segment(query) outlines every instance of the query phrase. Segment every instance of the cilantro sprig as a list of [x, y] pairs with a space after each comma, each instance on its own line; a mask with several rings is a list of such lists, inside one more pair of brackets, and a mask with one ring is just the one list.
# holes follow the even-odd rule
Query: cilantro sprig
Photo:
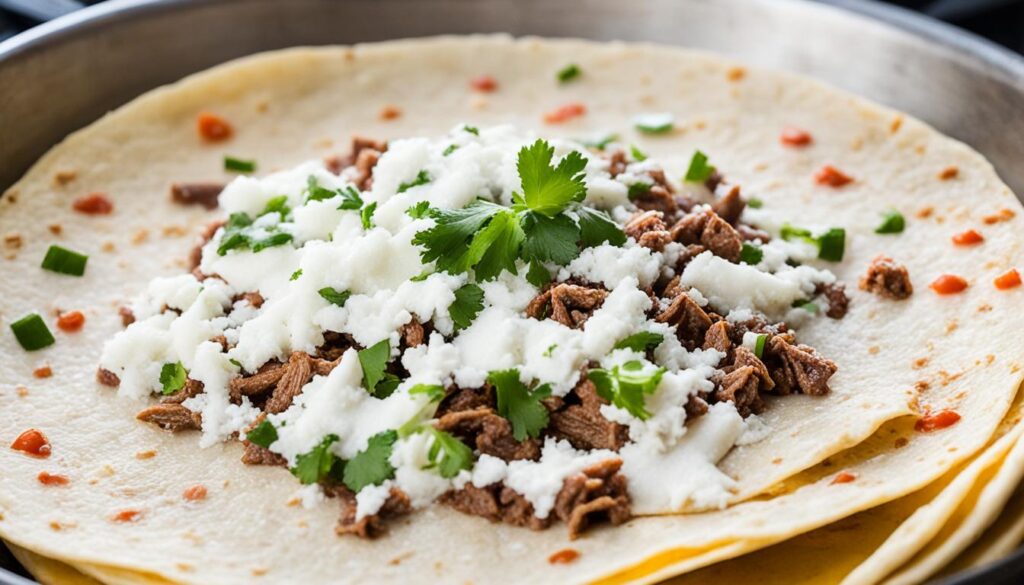
[[379, 485], [395, 476], [395, 469], [390, 462], [393, 447], [398, 438], [397, 432], [393, 430], [387, 430], [376, 434], [369, 439], [367, 447], [345, 463], [342, 480], [348, 488], [357, 493], [365, 487], [372, 485]]
[[613, 349], [629, 349], [639, 352], [644, 352], [658, 347], [664, 340], [664, 335], [654, 332], [642, 331], [622, 339], [615, 344]]
[[560, 265], [567, 264], [580, 253], [580, 245], [591, 246], [607, 241], [616, 246], [625, 242], [625, 234], [606, 214], [580, 205], [586, 194], [583, 170], [587, 159], [574, 150], [553, 166], [554, 148], [545, 141], [539, 140], [518, 152], [517, 167], [523, 191], [512, 193], [513, 206], [507, 207], [480, 199], [461, 209], [429, 210], [436, 225], [415, 235], [413, 243], [422, 247], [421, 257], [424, 263], [435, 262], [438, 269], [452, 273], [474, 272], [478, 280], [494, 279], [504, 270], [517, 275], [516, 261], [521, 259], [529, 263], [553, 262]]
[[162, 388], [162, 395], [168, 395], [174, 394], [184, 388], [187, 378], [187, 372], [180, 361], [175, 363], [166, 363], [162, 366], [159, 378]]
[[391, 353], [390, 341], [385, 339], [380, 342], [357, 352], [357, 356], [363, 373], [363, 384], [365, 389], [374, 396], [382, 399], [391, 395], [400, 383], [399, 378], [386, 370]]
[[344, 461], [334, 455], [331, 451], [331, 446], [340, 439], [336, 434], [329, 434], [321, 442], [308, 452], [300, 455], [296, 459], [296, 465], [289, 470], [304, 485], [316, 483], [329, 476], [337, 478], [342, 472]]
[[483, 304], [484, 292], [480, 287], [471, 283], [463, 286], [455, 291], [455, 299], [449, 307], [449, 313], [451, 318], [455, 325], [456, 330], [467, 328], [483, 308]]
[[489, 372], [488, 381], [495, 389], [498, 413], [511, 422], [514, 438], [518, 441], [522, 441], [528, 437], [538, 437], [549, 421], [548, 409], [540, 402], [551, 395], [550, 385], [545, 384], [531, 390], [520, 381], [520, 372], [514, 369]]
[[819, 249], [818, 258], [827, 261], [838, 262], [842, 260], [845, 252], [845, 228], [832, 228], [818, 235], [813, 235], [810, 230], [785, 224], [781, 229], [780, 236], [787, 241], [803, 241], [813, 245]]
[[624, 409], [641, 420], [645, 420], [651, 416], [645, 405], [645, 396], [655, 392], [666, 370], [662, 367], [655, 367], [645, 360], [632, 360], [608, 369], [593, 369], [588, 372], [588, 377], [595, 385], [598, 394], [616, 406]]

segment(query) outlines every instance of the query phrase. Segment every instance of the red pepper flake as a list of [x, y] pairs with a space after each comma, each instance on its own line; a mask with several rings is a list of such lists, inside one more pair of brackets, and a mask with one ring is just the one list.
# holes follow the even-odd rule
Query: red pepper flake
[[830, 485], [850, 483], [856, 480], [857, 476], [854, 474], [846, 471], [842, 471], [836, 475], [830, 483]]
[[50, 378], [53, 374], [52, 368], [47, 365], [36, 368], [33, 372], [33, 376], [40, 379]]
[[402, 110], [395, 106], [391, 105], [387, 105], [382, 108], [379, 113], [379, 118], [383, 120], [393, 120], [399, 118], [402, 114]]
[[37, 429], [30, 429], [25, 431], [15, 439], [11, 446], [11, 449], [23, 452], [31, 456], [39, 458], [48, 458], [51, 453], [51, 446], [47, 438], [42, 432]]
[[1000, 290], [1007, 290], [1013, 288], [1018, 287], [1023, 283], [1019, 272], [1015, 269], [1010, 269], [1010, 270], [997, 277], [994, 281], [995, 287]]
[[561, 106], [544, 114], [543, 119], [545, 123], [552, 124], [562, 123], [585, 114], [587, 109], [583, 104], [576, 102], [572, 102]]
[[85, 322], [85, 317], [83, 313], [79, 311], [69, 311], [71, 312], [61, 313], [58, 318], [56, 323], [58, 328], [65, 332], [71, 333], [81, 330]]
[[473, 90], [484, 93], [490, 93], [495, 91], [498, 87], [498, 83], [491, 75], [481, 75], [471, 80], [470, 85]]
[[41, 484], [48, 486], [67, 486], [71, 481], [66, 476], [55, 474], [51, 474], [45, 471], [43, 471], [38, 474], [37, 479]]
[[949, 427], [957, 423], [962, 418], [956, 411], [947, 409], [934, 413], [927, 413], [915, 422], [915, 430], [921, 432], [929, 432]]
[[132, 509], [128, 509], [117, 512], [114, 516], [111, 517], [111, 521], [124, 523], [129, 522], [133, 522], [137, 520], [141, 517], [142, 513], [141, 511]]
[[957, 234], [952, 237], [952, 241], [955, 245], [962, 246], [969, 246], [979, 244], [984, 241], [984, 238], [978, 231], [971, 229]]
[[72, 205], [74, 210], [87, 215], [108, 215], [113, 211], [114, 207], [112, 202], [107, 198], [106, 194], [99, 192], [94, 192], [79, 198], [74, 201]]
[[201, 112], [197, 118], [197, 130], [200, 137], [204, 140], [211, 142], [219, 142], [229, 139], [233, 134], [233, 129], [229, 122], [223, 118], [214, 114], [207, 112]]
[[186, 489], [183, 493], [183, 498], [188, 501], [197, 501], [204, 500], [207, 496], [207, 488], [201, 484], [197, 484]]
[[1003, 208], [998, 213], [984, 217], [983, 222], [990, 225], [1005, 221], [1012, 219], [1015, 215], [1013, 210]]
[[813, 140], [811, 134], [801, 129], [790, 127], [784, 129], [780, 135], [780, 141], [783, 145], [791, 147], [802, 147], [811, 144]]
[[963, 278], [959, 276], [950, 274], [942, 274], [929, 285], [935, 292], [941, 295], [946, 295], [960, 293], [968, 287], [967, 281]]
[[831, 165], [824, 165], [814, 176], [814, 181], [820, 185], [829, 186], [835, 188], [839, 188], [852, 182], [854, 179]]
[[548, 561], [551, 564], [568, 564], [574, 562], [581, 554], [575, 549], [568, 548], [556, 552], [549, 556]]

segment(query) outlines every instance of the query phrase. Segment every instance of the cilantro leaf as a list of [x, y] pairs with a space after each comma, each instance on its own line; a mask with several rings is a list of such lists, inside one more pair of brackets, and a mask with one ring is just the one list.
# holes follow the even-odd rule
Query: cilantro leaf
[[582, 72], [578, 65], [574, 64], [569, 64], [560, 70], [557, 75], [558, 82], [565, 83], [574, 79], [581, 75]]
[[396, 375], [386, 371], [383, 378], [377, 383], [371, 394], [380, 399], [384, 399], [390, 396], [397, 388], [401, 383], [401, 379]]
[[753, 266], [759, 264], [763, 258], [763, 252], [758, 246], [745, 242], [744, 241], [740, 254], [740, 259], [741, 261]]
[[632, 201], [638, 197], [649, 192], [653, 186], [652, 183], [640, 182], [629, 184], [627, 196], [630, 201]]
[[326, 287], [319, 289], [318, 294], [327, 301], [338, 306], [343, 307], [352, 294], [349, 290], [339, 291], [330, 287]]
[[258, 240], [252, 243], [252, 249], [253, 253], [257, 253], [267, 248], [279, 246], [287, 243], [293, 240], [292, 234], [283, 232], [279, 232], [270, 235], [264, 239]]
[[321, 186], [316, 176], [310, 175], [307, 179], [307, 201], [324, 201], [335, 197], [339, 195], [339, 193]]
[[475, 273], [478, 280], [487, 280], [495, 278], [504, 270], [516, 275], [516, 260], [525, 237], [524, 232], [515, 214], [506, 210], [494, 215], [488, 225], [475, 236], [464, 257], [469, 265], [460, 265], [461, 271], [466, 271], [471, 266], [475, 266]]
[[591, 369], [588, 373], [588, 377], [595, 385], [598, 394], [616, 406], [626, 410], [639, 419], [644, 420], [650, 417], [650, 412], [645, 409], [644, 396], [655, 392], [665, 371], [663, 367], [652, 369], [652, 365], [645, 361], [632, 360], [620, 365], [614, 366], [611, 370], [599, 369]]
[[442, 152], [442, 156], [443, 156], [447, 157], [459, 148], [459, 145], [455, 144], [451, 144]]
[[298, 279], [302, 276], [303, 272], [304, 271], [300, 268], [293, 272], [289, 279], [290, 281], [294, 281]]
[[716, 170], [714, 166], [708, 164], [708, 157], [698, 149], [692, 157], [684, 180], [688, 182], [695, 182], [700, 183], [706, 181]]
[[289, 212], [290, 214], [290, 208], [287, 204], [289, 198], [285, 195], [281, 195], [272, 198], [267, 202], [263, 211], [260, 215], [266, 215], [272, 213], [278, 213], [283, 221]]
[[[439, 269], [455, 273], [466, 271], [473, 265], [463, 259], [469, 248], [469, 241], [477, 236], [484, 225], [495, 215], [506, 208], [483, 200], [477, 200], [465, 208], [456, 210], [446, 209], [438, 210], [432, 213], [436, 220], [436, 225], [426, 230], [417, 232], [413, 240], [414, 244], [422, 246], [421, 258], [424, 263], [436, 262]], [[460, 269], [456, 266], [466, 266]]]
[[638, 162], [642, 162], [648, 159], [648, 155], [642, 151], [635, 145], [631, 145], [630, 150], [632, 157]]
[[581, 239], [584, 246], [590, 247], [599, 245], [606, 242], [615, 246], [622, 246], [626, 241], [626, 236], [623, 230], [605, 213], [582, 205], [576, 210], [581, 230]]
[[418, 384], [409, 389], [409, 395], [426, 395], [430, 402], [439, 402], [446, 396], [446, 391], [443, 386], [434, 384]]
[[424, 270], [418, 275], [410, 278], [410, 282], [421, 282], [426, 280], [433, 272], [428, 270]]
[[522, 219], [523, 227], [526, 237], [523, 245], [522, 252], [523, 258], [530, 261], [551, 262], [564, 266], [573, 260], [578, 254], [578, 242], [580, 238], [580, 227], [569, 217], [565, 215], [558, 215], [554, 217], [548, 217], [537, 213], [527, 212]]
[[428, 201], [421, 201], [407, 208], [405, 212], [408, 216], [414, 219], [421, 219], [429, 216], [430, 212], [430, 205]]
[[889, 210], [884, 214], [882, 223], [875, 229], [875, 233], [880, 234], [893, 234], [903, 232], [905, 228], [905, 218], [901, 213], [895, 210]]
[[312, 484], [329, 475], [336, 463], [341, 462], [330, 450], [331, 445], [340, 439], [336, 434], [329, 434], [315, 447], [310, 451], [297, 457], [295, 466], [290, 469], [291, 473], [304, 485]]
[[497, 400], [497, 409], [499, 414], [510, 421], [513, 429], [513, 436], [518, 441], [522, 441], [528, 437], [538, 437], [540, 433], [548, 424], [549, 417], [547, 408], [540, 402], [551, 395], [551, 388], [546, 383], [531, 392], [520, 380], [519, 370], [513, 369], [490, 372], [488, 382], [494, 386]]
[[171, 395], [181, 390], [186, 384], [187, 373], [180, 361], [175, 363], [167, 363], [162, 366], [159, 378], [162, 388], [162, 395]]
[[819, 250], [818, 258], [829, 261], [837, 262], [842, 260], [845, 250], [845, 228], [832, 228], [818, 236], [813, 236], [810, 230], [785, 224], [780, 231], [780, 236], [787, 241], [803, 241], [815, 245]]
[[663, 335], [659, 333], [645, 331], [631, 335], [621, 340], [614, 345], [614, 349], [629, 349], [639, 352], [644, 352], [648, 350], [653, 349], [662, 343], [664, 339]]
[[449, 313], [455, 325], [456, 330], [464, 329], [469, 326], [483, 308], [483, 300], [484, 294], [482, 289], [478, 285], [470, 283], [463, 286], [455, 291], [455, 299], [449, 307]]
[[513, 194], [530, 210], [552, 217], [566, 209], [570, 203], [582, 201], [586, 193], [586, 185], [583, 179], [583, 171], [586, 165], [586, 160], [579, 152], [573, 151], [563, 158], [555, 168], [550, 165], [555, 151], [546, 141], [538, 139], [533, 145], [521, 149], [518, 154], [517, 167], [523, 190], [523, 195]]
[[246, 435], [246, 440], [261, 447], [266, 448], [278, 440], [278, 434], [276, 428], [268, 420], [262, 420], [260, 424], [248, 431]]
[[389, 461], [394, 444], [398, 438], [397, 432], [393, 430], [388, 430], [376, 434], [369, 439], [367, 447], [358, 453], [346, 463], [343, 474], [343, 483], [356, 494], [366, 486], [382, 484], [385, 480], [393, 478], [395, 474], [395, 469]]
[[468, 125], [463, 125], [463, 130], [468, 133], [478, 136], [479, 136], [479, 129], [476, 127]]
[[338, 192], [338, 193], [342, 198], [342, 202], [337, 209], [342, 210], [360, 210], [364, 204], [359, 192], [354, 186], [348, 186]]
[[661, 113], [653, 113], [641, 114], [634, 117], [633, 122], [636, 129], [641, 132], [647, 134], [662, 134], [670, 132], [674, 127], [675, 118], [673, 114], [666, 112]]
[[232, 213], [224, 227], [224, 232], [221, 239], [221, 242], [217, 250], [218, 255], [223, 256], [230, 250], [238, 248], [249, 248], [251, 245], [251, 239], [243, 233], [244, 229], [252, 224], [252, 220], [248, 214], [240, 212], [236, 213]]
[[428, 426], [424, 429], [433, 436], [434, 440], [428, 452], [428, 459], [432, 462], [426, 468], [437, 468], [439, 475], [447, 479], [453, 478], [462, 470], [472, 468], [473, 451], [461, 441], [449, 433]]
[[759, 209], [763, 207], [763, 200], [756, 198], [751, 198], [747, 200], [747, 206], [754, 209]]
[[372, 394], [375, 394], [378, 384], [385, 379], [385, 375], [387, 364], [390, 359], [391, 351], [390, 343], [388, 339], [384, 339], [376, 344], [365, 349], [358, 351], [358, 358], [363, 374], [363, 384], [365, 389]]
[[432, 180], [426, 170], [420, 170], [412, 181], [400, 183], [396, 193], [403, 193], [411, 188], [429, 183]]
[[548, 270], [542, 263], [535, 261], [530, 263], [526, 278], [529, 283], [539, 288], [550, 282], [553, 278]]
[[360, 217], [363, 229], [365, 230], [369, 230], [374, 227], [373, 216], [377, 207], [377, 202], [371, 202], [360, 210]]
[[809, 300], [796, 300], [792, 305], [793, 308], [801, 309], [813, 314], [817, 314], [820, 308], [817, 304]]

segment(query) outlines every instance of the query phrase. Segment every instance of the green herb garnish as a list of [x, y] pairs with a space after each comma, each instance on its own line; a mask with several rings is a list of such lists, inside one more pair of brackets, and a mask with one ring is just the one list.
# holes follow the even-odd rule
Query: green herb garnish
[[229, 156], [224, 156], [224, 168], [226, 171], [242, 173], [253, 173], [256, 169], [256, 162], [251, 160], [245, 160]]
[[459, 145], [455, 144], [451, 144], [442, 152], [442, 156], [446, 157], [453, 153], [453, 152], [459, 148]]
[[647, 161], [648, 155], [642, 151], [635, 145], [631, 145], [630, 150], [631, 154], [635, 161], [640, 162]]
[[534, 286], [539, 288], [550, 282], [552, 277], [549, 271], [542, 263], [534, 261], [530, 263], [526, 277], [527, 281]]
[[421, 201], [407, 208], [405, 212], [408, 216], [414, 219], [421, 219], [429, 216], [430, 212], [430, 205], [428, 201]]
[[246, 435], [246, 440], [263, 448], [269, 448], [270, 445], [277, 441], [278, 435], [276, 428], [268, 420], [262, 420], [260, 424], [248, 431]]
[[708, 164], [708, 157], [698, 149], [692, 157], [687, 171], [684, 178], [685, 182], [691, 182], [702, 183], [712, 176], [716, 169], [713, 165]]
[[754, 209], [759, 209], [763, 207], [763, 200], [756, 198], [751, 198], [747, 200], [747, 206]]
[[373, 216], [377, 207], [377, 202], [371, 202], [361, 209], [360, 214], [361, 223], [364, 230], [371, 230], [374, 226]]
[[553, 343], [544, 351], [542, 355], [549, 358], [553, 356], [552, 355], [554, 351], [558, 346], [558, 344]]
[[55, 340], [52, 334], [39, 314], [35, 313], [31, 313], [12, 323], [10, 326], [19, 344], [27, 351], [33, 351], [38, 350], [53, 344]]
[[758, 334], [755, 341], [754, 348], [754, 353], [757, 358], [762, 358], [764, 350], [768, 336], [767, 334]]
[[557, 75], [558, 82], [565, 83], [574, 79], [580, 76], [582, 72], [578, 65], [574, 64], [569, 64], [560, 70]]
[[630, 201], [636, 200], [636, 198], [649, 192], [652, 187], [652, 183], [640, 182], [633, 183], [628, 186], [628, 197]]
[[903, 232], [905, 228], [905, 219], [903, 215], [897, 211], [891, 210], [884, 214], [882, 223], [875, 229], [875, 233], [880, 234], [894, 234]]
[[551, 395], [550, 385], [545, 384], [531, 390], [520, 381], [519, 371], [515, 369], [489, 372], [488, 381], [495, 389], [498, 413], [510, 421], [513, 429], [513, 436], [518, 441], [522, 441], [528, 437], [538, 437], [548, 423], [548, 411], [541, 401]]
[[385, 371], [391, 356], [391, 348], [389, 340], [385, 339], [376, 344], [357, 352], [358, 359], [363, 373], [363, 386], [369, 392], [379, 398], [385, 398], [392, 393], [400, 381], [392, 374]]
[[403, 193], [411, 188], [429, 183], [432, 180], [426, 170], [420, 170], [413, 181], [401, 183], [397, 189], [397, 193]]
[[636, 333], [625, 338], [619, 341], [614, 345], [613, 349], [629, 349], [639, 352], [644, 352], [655, 348], [663, 342], [664, 338], [662, 334], [654, 332], [645, 332]]
[[294, 281], [298, 279], [302, 276], [303, 272], [301, 268], [293, 272], [289, 279], [289, 281]]
[[645, 420], [651, 416], [645, 407], [644, 396], [655, 392], [666, 369], [662, 367], [654, 368], [648, 361], [632, 360], [620, 365], [614, 366], [611, 370], [599, 369], [591, 369], [588, 373], [588, 378], [595, 384], [598, 394], [616, 406], [626, 410], [639, 419]]
[[261, 216], [272, 213], [278, 213], [283, 221], [290, 211], [290, 208], [287, 203], [289, 198], [285, 195], [281, 195], [270, 199], [267, 203]]
[[656, 113], [654, 114], [643, 114], [639, 115], [634, 118], [634, 125], [637, 130], [643, 133], [650, 134], [663, 134], [671, 131], [674, 127], [674, 116], [670, 113]]
[[626, 237], [622, 229], [604, 212], [588, 207], [579, 207], [576, 212], [581, 232], [580, 237], [584, 246], [591, 247], [607, 243], [614, 246], [622, 246], [626, 241]]
[[758, 246], [745, 242], [744, 241], [740, 254], [740, 260], [752, 266], [759, 264], [763, 258], [763, 252]]
[[483, 308], [483, 300], [484, 294], [482, 289], [478, 285], [470, 283], [462, 286], [455, 291], [455, 299], [449, 307], [449, 314], [457, 330], [463, 329], [469, 327], [472, 322]]
[[317, 293], [323, 298], [329, 302], [340, 307], [343, 307], [352, 294], [349, 290], [342, 291], [329, 287], [321, 288]]
[[331, 470], [337, 465], [345, 464], [330, 451], [331, 445], [340, 439], [336, 434], [329, 434], [315, 447], [310, 451], [297, 457], [295, 466], [290, 469], [291, 473], [304, 485], [313, 484], [330, 475], [335, 475]]
[[366, 486], [382, 484], [385, 480], [393, 478], [395, 474], [395, 469], [390, 463], [389, 459], [392, 453], [393, 447], [398, 438], [397, 432], [393, 430], [388, 430], [376, 434], [369, 439], [367, 447], [358, 453], [344, 465], [343, 482], [348, 488], [357, 493]]
[[813, 236], [810, 230], [796, 227], [786, 224], [781, 228], [780, 235], [786, 241], [803, 241], [816, 246], [819, 251], [818, 257], [824, 260], [836, 262], [841, 261], [844, 255], [845, 247], [845, 230], [841, 228], [832, 228], [818, 236]]
[[267, 248], [280, 246], [293, 240], [292, 234], [283, 232], [279, 232], [270, 235], [267, 237], [252, 243], [252, 249], [253, 253], [257, 253]]
[[813, 314], [817, 314], [819, 311], [819, 306], [813, 302], [809, 300], [796, 300], [792, 305], [793, 308], [801, 309]]
[[339, 190], [338, 193], [342, 198], [342, 202], [337, 209], [342, 210], [360, 210], [363, 206], [363, 201], [357, 189], [352, 186], [348, 186], [343, 189]]
[[418, 384], [409, 389], [409, 395], [426, 395], [430, 402], [440, 402], [445, 397], [446, 393], [444, 386], [433, 384]]
[[468, 125], [464, 125], [463, 130], [468, 133], [478, 136], [479, 136], [479, 129], [476, 127]]
[[159, 378], [162, 388], [162, 395], [171, 395], [181, 390], [185, 386], [187, 377], [187, 372], [180, 361], [175, 363], [166, 363], [162, 366]]
[[77, 276], [82, 276], [85, 272], [88, 256], [67, 249], [56, 245], [51, 245], [48, 250], [42, 262], [41, 267], [46, 270], [62, 274]]
[[461, 441], [449, 433], [428, 426], [423, 428], [435, 438], [428, 452], [428, 458], [431, 462], [426, 468], [437, 468], [439, 475], [447, 479], [454, 478], [461, 470], [472, 468], [473, 456], [473, 451]]

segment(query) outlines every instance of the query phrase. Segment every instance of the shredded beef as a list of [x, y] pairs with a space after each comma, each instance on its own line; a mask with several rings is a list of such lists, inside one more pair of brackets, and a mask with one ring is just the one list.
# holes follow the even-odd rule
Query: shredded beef
[[681, 343], [689, 349], [701, 347], [704, 342], [705, 335], [712, 324], [712, 319], [688, 294], [682, 293], [674, 298], [669, 307], [656, 316], [655, 320], [660, 323], [666, 323], [677, 327], [676, 333]]
[[811, 347], [804, 345], [793, 345], [790, 338], [786, 336], [772, 336], [766, 345], [766, 351], [771, 362], [769, 369], [772, 380], [776, 383], [775, 391], [779, 394], [786, 395], [796, 391], [810, 395], [823, 395], [829, 392], [828, 380], [837, 370], [836, 364], [830, 360], [821, 356]]
[[287, 466], [287, 460], [282, 456], [268, 449], [247, 441], [243, 441], [244, 449], [241, 460], [244, 464], [251, 465]]
[[585, 322], [601, 305], [608, 294], [606, 290], [565, 283], [561, 283], [550, 287], [530, 302], [526, 309], [526, 315], [538, 319], [550, 318], [571, 328], [580, 328]]
[[229, 393], [233, 402], [240, 402], [242, 396], [246, 396], [251, 398], [263, 396], [277, 385], [287, 370], [286, 366], [276, 361], [271, 361], [263, 365], [255, 374], [232, 379], [229, 383]]
[[118, 387], [120, 383], [119, 377], [111, 371], [102, 368], [98, 368], [96, 375], [97, 382], [103, 385], [111, 387]]
[[600, 412], [600, 407], [608, 402], [599, 396], [593, 383], [584, 376], [570, 394], [579, 399], [580, 403], [570, 405], [561, 410], [550, 413], [548, 431], [557, 438], [568, 440], [575, 448], [583, 450], [602, 449], [617, 451], [628, 441], [628, 426], [607, 420]]
[[437, 418], [449, 413], [486, 408], [494, 408], [496, 403], [491, 386], [486, 385], [482, 388], [452, 388], [441, 401], [435, 414]]
[[189, 257], [190, 263], [190, 267], [197, 278], [201, 280], [205, 277], [199, 269], [202, 256], [202, 249], [213, 237], [217, 230], [221, 228], [227, 222], [224, 220], [216, 220], [208, 224], [199, 235]]
[[713, 193], [717, 190], [718, 186], [724, 181], [723, 175], [716, 169], [711, 172], [711, 173], [704, 183], [706, 188]]
[[500, 483], [482, 487], [477, 487], [468, 482], [462, 489], [448, 491], [439, 499], [440, 503], [448, 505], [465, 514], [483, 517], [493, 522], [500, 522], [503, 517], [503, 511], [499, 503], [500, 493]]
[[623, 150], [617, 150], [608, 155], [609, 166], [608, 171], [612, 178], [614, 178], [625, 171], [628, 163], [626, 155]]
[[744, 417], [763, 412], [765, 405], [760, 392], [772, 389], [775, 385], [764, 363], [749, 350], [743, 347], [738, 347], [735, 351], [735, 359], [733, 365], [727, 367], [727, 372], [721, 380], [715, 394], [716, 400], [733, 402], [740, 415]]
[[667, 188], [660, 185], [653, 185], [645, 191], [636, 194], [631, 197], [632, 202], [640, 209], [646, 211], [658, 211], [663, 213], [668, 216], [672, 216], [678, 213], [678, 205], [672, 194]]
[[155, 424], [166, 430], [174, 432], [186, 430], [197, 430], [201, 428], [202, 419], [200, 414], [196, 413], [181, 405], [172, 403], [167, 404], [161, 403], [149, 407], [137, 413], [136, 418], [141, 421]]
[[243, 300], [248, 302], [253, 308], [259, 308], [264, 304], [264, 299], [259, 292], [247, 292], [235, 296], [232, 300], [232, 304]]
[[401, 326], [400, 331], [401, 340], [404, 348], [416, 347], [422, 344], [425, 338], [425, 330], [423, 325], [414, 317], [409, 323]]
[[500, 416], [491, 408], [478, 408], [478, 409], [453, 412], [440, 417], [436, 424], [438, 429], [455, 434], [467, 440], [470, 444], [474, 444], [479, 451], [508, 461], [523, 459], [535, 460], [540, 457], [540, 440], [528, 437], [522, 442], [517, 441], [513, 435], [512, 427], [508, 420]]
[[703, 349], [714, 349], [728, 355], [732, 355], [733, 344], [730, 338], [730, 327], [728, 321], [723, 320], [715, 322], [711, 325], [705, 334], [703, 345]]
[[582, 474], [565, 479], [562, 489], [556, 498], [554, 513], [558, 518], [566, 522], [571, 540], [576, 539], [587, 527], [591, 521], [601, 518], [607, 518], [612, 524], [617, 525], [628, 521], [631, 516], [626, 477], [618, 473], [622, 464], [621, 459], [603, 461], [586, 468]]
[[161, 403], [174, 404], [180, 404], [188, 399], [196, 396], [204, 392], [204, 386], [202, 382], [188, 378], [183, 388], [176, 392], [161, 399]]
[[335, 531], [339, 535], [351, 534], [364, 539], [372, 539], [382, 535], [386, 530], [383, 520], [407, 514], [412, 511], [412, 505], [407, 495], [401, 490], [397, 488], [392, 488], [387, 499], [376, 514], [368, 515], [356, 521], [357, 506], [355, 494], [342, 485], [335, 485], [325, 490], [328, 495], [338, 497], [342, 502], [342, 511]]
[[707, 413], [709, 407], [706, 395], [691, 395], [684, 407], [688, 421], [694, 419]]
[[890, 258], [880, 254], [872, 260], [865, 275], [859, 282], [859, 287], [863, 290], [868, 291], [889, 299], [902, 300], [910, 297], [913, 292], [913, 287], [906, 267]]
[[345, 352], [345, 351], [355, 345], [354, 341], [349, 335], [330, 331], [324, 331], [324, 343], [318, 347], [316, 353], [317, 357], [328, 360], [338, 360]]
[[171, 187], [171, 197], [174, 202], [185, 205], [200, 205], [207, 209], [215, 209], [218, 205], [218, 197], [224, 188], [224, 184], [220, 183], [205, 182], [203, 183], [174, 183]]
[[700, 212], [690, 213], [684, 216], [671, 228], [670, 233], [674, 241], [687, 245], [699, 244], [716, 255], [732, 262], [738, 262], [743, 241], [737, 231], [727, 222], [711, 210]]
[[271, 396], [267, 401], [264, 410], [270, 413], [281, 413], [291, 405], [293, 399], [301, 392], [302, 388], [311, 378], [313, 374], [309, 356], [302, 352], [292, 352], [285, 372], [280, 379]]
[[712, 210], [725, 221], [734, 226], [737, 224], [746, 206], [746, 203], [740, 194], [740, 186], [733, 186], [727, 194], [717, 199], [712, 205]]
[[535, 514], [533, 506], [525, 497], [508, 487], [501, 487], [498, 499], [499, 503], [502, 507], [502, 521], [510, 525], [523, 527], [535, 530], [541, 530], [547, 528], [552, 523], [552, 517], [538, 518]]
[[841, 283], [832, 283], [828, 284], [819, 284], [816, 288], [816, 293], [824, 296], [828, 302], [829, 307], [825, 314], [830, 318], [835, 319], [841, 319], [847, 314], [850, 300], [845, 291], [845, 285]]
[[662, 251], [666, 245], [672, 241], [663, 219], [664, 214], [659, 211], [646, 211], [636, 215], [627, 223], [624, 230], [627, 236], [635, 238], [640, 245], [656, 251]]
[[745, 224], [740, 223], [735, 226], [736, 231], [744, 241], [750, 241], [759, 240], [763, 243], [771, 242], [771, 235], [767, 232]]

